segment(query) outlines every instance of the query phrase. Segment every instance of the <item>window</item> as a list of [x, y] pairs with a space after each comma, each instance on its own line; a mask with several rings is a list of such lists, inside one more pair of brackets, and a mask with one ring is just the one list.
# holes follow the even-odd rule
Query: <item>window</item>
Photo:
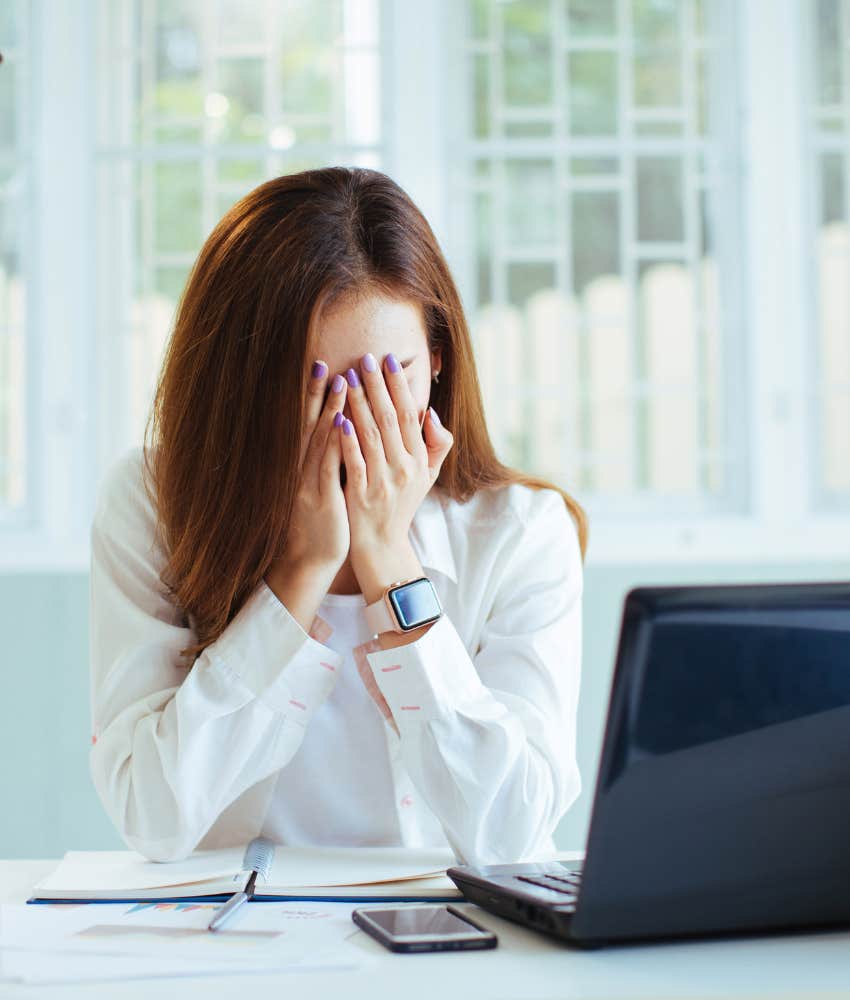
[[29, 27], [26, 4], [21, 0], [0, 4], [0, 35], [3, 59], [0, 65], [0, 531], [23, 523], [32, 489], [26, 415], [33, 411], [28, 398], [32, 375], [26, 349], [28, 337], [27, 292], [26, 276], [29, 262], [28, 241], [32, 233], [23, 222], [30, 216], [31, 196], [31, 156], [28, 123], [30, 119]]
[[102, 55], [97, 158], [100, 230], [101, 354], [107, 377], [102, 394], [108, 412], [120, 418], [103, 450], [114, 453], [140, 441], [154, 385], [178, 300], [200, 246], [221, 216], [236, 200], [267, 178], [337, 161], [378, 167], [381, 140], [378, 0], [288, 0], [265, 3], [225, 0], [205, 4], [196, 0], [101, 0], [98, 20]]
[[736, 373], [741, 372], [741, 323], [735, 286], [741, 237], [735, 177], [727, 167], [736, 155], [737, 80], [729, 64], [736, 28], [729, 3], [692, 0], [515, 0], [509, 3], [467, 0], [465, 71], [471, 99], [463, 150], [468, 219], [475, 234], [475, 260], [468, 269], [475, 312], [475, 331], [490, 424], [499, 448], [511, 463], [535, 470], [576, 490], [595, 511], [646, 512], [742, 510], [747, 492], [743, 440], [734, 434]]
[[836, 560], [850, 555], [850, 307], [849, 0], [432, 0], [79, 0], [10, 0], [0, 8], [0, 565], [86, 568], [94, 492], [107, 463], [140, 438], [178, 298], [205, 236], [232, 202], [269, 176], [330, 163], [372, 165], [398, 179], [428, 217], [459, 284], [472, 331], [490, 427], [502, 460], [554, 480], [577, 495], [591, 513], [590, 562], [715, 562]]
[[850, 207], [847, 200], [850, 195], [850, 83], [850, 5], [842, 0], [818, 0], [808, 4], [810, 52], [808, 88], [810, 116], [808, 123], [813, 201], [811, 234], [816, 331], [814, 347], [815, 359], [811, 397], [813, 409], [812, 481], [815, 503], [824, 509], [846, 509], [850, 503]]

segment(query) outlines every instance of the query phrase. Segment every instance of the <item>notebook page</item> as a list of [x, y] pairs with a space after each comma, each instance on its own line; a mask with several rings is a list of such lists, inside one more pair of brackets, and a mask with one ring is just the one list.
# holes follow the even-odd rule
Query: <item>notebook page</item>
[[197, 851], [184, 860], [172, 862], [151, 862], [135, 851], [68, 851], [55, 869], [37, 884], [34, 889], [70, 891], [130, 890], [173, 886], [229, 877], [240, 871], [245, 848], [228, 848], [219, 850]]
[[[225, 848], [214, 850], [196, 851], [186, 859], [173, 862], [153, 862], [134, 851], [69, 851], [53, 871], [32, 888], [35, 894], [40, 890], [57, 892], [84, 891], [97, 896], [97, 892], [164, 888], [230, 878], [241, 871], [245, 848]], [[385, 847], [345, 848], [297, 848], [277, 844], [268, 882], [259, 877], [257, 885], [266, 889], [314, 886], [336, 886], [374, 884], [443, 874], [446, 868], [456, 862], [450, 849], [417, 849]]]
[[364, 885], [411, 879], [444, 874], [446, 868], [457, 863], [453, 852], [447, 848], [422, 849], [399, 847], [344, 847], [300, 848], [279, 845], [276, 849], [268, 881], [263, 888], [277, 888]]

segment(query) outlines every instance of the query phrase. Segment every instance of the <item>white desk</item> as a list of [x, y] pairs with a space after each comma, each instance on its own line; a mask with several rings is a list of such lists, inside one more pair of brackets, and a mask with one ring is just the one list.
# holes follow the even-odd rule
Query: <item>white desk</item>
[[[360, 931], [357, 945], [381, 957], [379, 962], [354, 972], [344, 972], [187, 978], [163, 979], [56, 986], [0, 985], [1, 1000], [25, 997], [150, 1000], [151, 996], [191, 998], [276, 998], [359, 1000], [446, 1000], [451, 997], [523, 1000], [542, 998], [716, 998], [850, 998], [850, 932], [612, 948], [586, 952], [565, 946], [466, 904], [459, 904], [499, 935], [499, 946], [493, 951], [394, 955]], [[31, 886], [58, 862], [48, 860], [0, 861], [0, 902], [25, 902]]]

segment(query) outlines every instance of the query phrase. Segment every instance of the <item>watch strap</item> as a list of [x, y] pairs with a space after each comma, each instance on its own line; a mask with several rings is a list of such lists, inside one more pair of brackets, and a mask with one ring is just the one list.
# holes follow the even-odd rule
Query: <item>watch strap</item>
[[366, 606], [365, 611], [366, 620], [371, 634], [376, 635], [389, 631], [397, 631], [397, 624], [386, 603], [383, 595], [378, 600]]
[[365, 617], [371, 633], [377, 635], [389, 631], [398, 632], [402, 631], [387, 599], [387, 595], [390, 590], [418, 578], [413, 578], [409, 580], [403, 580], [392, 583], [386, 587], [380, 598], [365, 608]]

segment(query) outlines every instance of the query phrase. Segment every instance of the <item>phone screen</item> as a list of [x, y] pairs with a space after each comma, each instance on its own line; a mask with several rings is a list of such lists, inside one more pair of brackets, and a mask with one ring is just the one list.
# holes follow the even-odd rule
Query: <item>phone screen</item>
[[387, 934], [397, 938], [420, 937], [424, 935], [443, 938], [476, 936], [482, 933], [479, 929], [457, 916], [445, 907], [428, 905], [407, 907], [365, 910], [361, 912], [365, 917], [380, 926]]

